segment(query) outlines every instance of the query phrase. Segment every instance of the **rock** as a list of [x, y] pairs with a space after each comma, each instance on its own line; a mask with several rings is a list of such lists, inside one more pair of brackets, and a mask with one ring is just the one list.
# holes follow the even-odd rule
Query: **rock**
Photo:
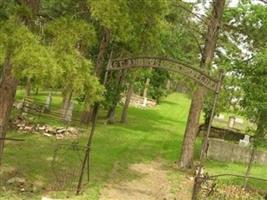
[[32, 131], [33, 127], [31, 126], [26, 126], [25, 125], [24, 130], [28, 131]]
[[44, 131], [46, 128], [46, 126], [40, 126], [37, 128], [41, 131]]
[[26, 180], [23, 178], [18, 177], [14, 177], [10, 179], [7, 181], [7, 184], [20, 184], [21, 185], [26, 183]]
[[25, 127], [26, 126], [25, 123], [20, 123], [16, 125], [19, 127]]
[[79, 132], [76, 128], [72, 127], [70, 127], [66, 130], [72, 134], [76, 134], [76, 136]]
[[63, 128], [59, 128], [55, 131], [60, 134], [65, 132], [67, 130]]
[[17, 109], [19, 110], [23, 108], [23, 102], [17, 102], [19, 103], [14, 103], [13, 106]]
[[67, 131], [63, 134], [66, 136], [70, 135], [71, 133], [68, 131]]
[[35, 125], [34, 129], [36, 132], [39, 131], [40, 125], [38, 124], [36, 125]]
[[42, 134], [48, 137], [51, 137], [54, 136], [48, 133], [44, 133]]
[[56, 129], [50, 126], [46, 126], [48, 127], [46, 128], [45, 132], [55, 134], [56, 133]]

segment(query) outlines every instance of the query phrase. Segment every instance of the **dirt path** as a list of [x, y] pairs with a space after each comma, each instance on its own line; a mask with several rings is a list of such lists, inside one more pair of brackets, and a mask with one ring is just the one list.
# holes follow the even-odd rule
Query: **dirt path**
[[[147, 164], [142, 163], [138, 164], [134, 164], [129, 167], [129, 169], [141, 175], [133, 180], [127, 181], [123, 181], [116, 183], [109, 183], [105, 185], [101, 192], [100, 196], [100, 200], [181, 200], [186, 200], [191, 198], [187, 195], [187, 190], [183, 190], [182, 188], [177, 185], [175, 190], [173, 190], [174, 187], [172, 182], [168, 177], [168, 171], [162, 167], [161, 163], [157, 161], [152, 162]], [[189, 180], [190, 184], [191, 186], [191, 181]], [[180, 193], [183, 192], [183, 194]]]

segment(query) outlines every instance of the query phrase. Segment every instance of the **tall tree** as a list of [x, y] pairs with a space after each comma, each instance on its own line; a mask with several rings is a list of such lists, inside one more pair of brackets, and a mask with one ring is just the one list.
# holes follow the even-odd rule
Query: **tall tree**
[[[58, 80], [58, 85], [60, 85], [62, 89], [63, 97], [63, 118], [65, 118], [67, 112], [68, 112], [73, 96], [78, 95], [85, 93], [85, 90], [96, 90], [93, 88], [99, 86], [98, 82], [95, 77], [91, 72], [93, 67], [93, 64], [90, 59], [87, 58], [87, 52], [94, 44], [96, 39], [94, 27], [83, 20], [78, 19], [74, 19], [70, 16], [65, 16], [54, 20], [48, 23], [45, 27], [47, 34], [47, 39], [49, 43], [54, 49], [56, 53], [58, 60], [59, 67], [61, 65], [62, 76]], [[92, 102], [94, 97], [91, 96]]]
[[[30, 74], [37, 76], [41, 79], [46, 79], [49, 75], [52, 81], [55, 73], [56, 75], [56, 63], [54, 59], [54, 55], [50, 49], [40, 44], [40, 38], [33, 34], [21, 21], [21, 20], [15, 17], [9, 17], [10, 19], [6, 20], [1, 23], [0, 30], [1, 52], [3, 60], [1, 60], [2, 66], [2, 71], [0, 81], [0, 137], [3, 138], [5, 137], [12, 106], [15, 98], [16, 90], [20, 78], [26, 74], [32, 73]], [[0, 140], [0, 162], [3, 154], [4, 140]]]
[[[199, 121], [204, 99], [205, 91], [204, 87], [199, 87], [194, 91], [193, 95], [189, 113], [188, 119], [184, 136], [182, 149], [179, 163], [179, 167], [184, 168], [191, 168], [193, 164], [194, 148], [195, 141], [199, 126]], [[205, 45], [202, 53], [202, 57], [200, 63], [200, 68], [208, 72], [210, 70], [216, 47], [220, 26], [225, 4], [225, 0], [215, 0], [213, 3], [213, 8], [212, 15], [209, 22], [208, 26], [208, 30], [206, 36]]]

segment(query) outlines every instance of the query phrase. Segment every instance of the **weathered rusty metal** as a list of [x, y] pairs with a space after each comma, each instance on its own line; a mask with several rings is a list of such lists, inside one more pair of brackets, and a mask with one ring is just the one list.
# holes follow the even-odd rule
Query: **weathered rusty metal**
[[210, 135], [211, 129], [211, 128], [213, 121], [215, 113], [216, 105], [217, 107], [217, 102], [219, 98], [219, 94], [221, 89], [221, 85], [223, 81], [224, 76], [224, 72], [222, 71], [220, 71], [219, 80], [215, 93], [211, 114], [209, 121], [209, 122], [206, 135], [207, 136], [203, 137], [203, 143], [201, 151], [200, 158], [201, 163], [203, 163], [206, 158], [208, 147], [208, 140]]
[[[112, 59], [112, 54], [111, 54], [105, 73], [104, 79], [101, 81], [104, 86], [106, 86], [108, 77], [108, 73], [111, 71], [116, 71], [135, 68], [139, 67], [156, 68], [161, 68], [169, 71], [173, 71], [184, 75], [195, 81], [199, 84], [211, 90], [218, 95], [221, 84], [221, 80], [216, 79], [208, 75], [203, 71], [189, 65], [176, 60], [166, 58], [150, 57], [137, 57], [117, 59]], [[82, 164], [80, 175], [76, 191], [77, 196], [81, 191], [84, 171], [87, 164], [88, 181], [89, 181], [90, 161], [90, 150], [93, 137], [95, 131], [98, 111], [99, 107], [99, 103], [96, 103], [93, 110], [92, 123], [90, 134], [88, 140], [87, 147]], [[196, 192], [197, 194], [198, 185]]]
[[[91, 147], [95, 131], [98, 113], [99, 107], [100, 105], [98, 101], [94, 106], [93, 108], [92, 119], [92, 123], [89, 137], [87, 142], [86, 149], [81, 167], [81, 169], [77, 187], [76, 190], [76, 195], [79, 195], [81, 191], [82, 187], [83, 177], [86, 165], [87, 165], [87, 175], [88, 183], [90, 180], [90, 159]], [[108, 79], [108, 70], [110, 67], [112, 55], [112, 52], [111, 52], [109, 61], [105, 72], [104, 79], [100, 81], [102, 82], [105, 87]]]
[[217, 91], [219, 83], [219, 80], [210, 76], [203, 71], [195, 67], [193, 67], [188, 64], [172, 59], [167, 58], [151, 57], [133, 57], [131, 58], [113, 59], [107, 70], [110, 71], [126, 69], [133, 68], [141, 67], [154, 68], [160, 68], [175, 72], [180, 73], [192, 79], [201, 85], [215, 92]]

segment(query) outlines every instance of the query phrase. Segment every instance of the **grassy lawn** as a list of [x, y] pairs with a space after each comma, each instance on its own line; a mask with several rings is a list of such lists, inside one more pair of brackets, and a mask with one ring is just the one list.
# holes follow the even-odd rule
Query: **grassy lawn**
[[[91, 184], [85, 186], [83, 194], [79, 197], [71, 196], [71, 199], [98, 199], [99, 192], [104, 183], [110, 180], [112, 172], [116, 165], [116, 179], [121, 180], [130, 179], [135, 175], [126, 170], [131, 163], [146, 162], [160, 158], [168, 166], [170, 166], [179, 159], [180, 152], [190, 101], [185, 95], [179, 94], [172, 94], [153, 109], [144, 109], [130, 108], [128, 123], [124, 124], [117, 123], [113, 125], [105, 125], [104, 121], [99, 120], [92, 148], [92, 161], [91, 165], [92, 169], [91, 180]], [[88, 131], [84, 131], [78, 139], [68, 139], [60, 140], [35, 134], [24, 134], [13, 131], [8, 132], [8, 137], [22, 138], [26, 140], [23, 142], [8, 142], [5, 150], [4, 165], [4, 169], [11, 169], [15, 168], [18, 173], [23, 175], [28, 180], [33, 183], [37, 182], [45, 188], [38, 194], [27, 192], [22, 192], [16, 193], [9, 189], [7, 193], [0, 190], [0, 200], [15, 199], [40, 199], [40, 193], [45, 193], [54, 176], [51, 164], [51, 159], [57, 144], [62, 143], [68, 144], [75, 141], [82, 145], [86, 145], [86, 140], [88, 135]], [[244, 174], [246, 168], [243, 164], [208, 161], [206, 168], [210, 174], [227, 173], [231, 173]], [[80, 156], [80, 152], [67, 151], [60, 154], [63, 160], [65, 165], [70, 165], [78, 169]], [[255, 166], [252, 170], [252, 175], [264, 178], [267, 178], [267, 171], [266, 166]], [[252, 182], [253, 185], [267, 189], [266, 183]], [[221, 179], [226, 182], [242, 183], [242, 180], [234, 179]], [[195, 155], [197, 159], [201, 142], [198, 139]], [[58, 105], [61, 101], [59, 95], [54, 102]], [[44, 100], [45, 94], [38, 97], [40, 101]], [[56, 194], [62, 195], [61, 192]]]

